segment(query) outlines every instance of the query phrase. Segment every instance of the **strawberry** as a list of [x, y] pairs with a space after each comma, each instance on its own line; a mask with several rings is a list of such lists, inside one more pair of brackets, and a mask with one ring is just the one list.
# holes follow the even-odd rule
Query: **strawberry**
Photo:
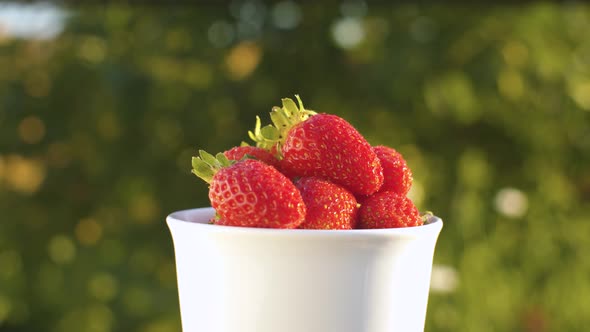
[[249, 159], [238, 161], [230, 161], [222, 152], [214, 156], [200, 150], [200, 157], [192, 157], [193, 173], [210, 184], [209, 191], [209, 199], [218, 216], [218, 224], [233, 226], [270, 228], [296, 228], [304, 221], [306, 209], [300, 193], [290, 180], [273, 167], [259, 160]]
[[379, 159], [371, 146], [361, 134], [349, 123], [338, 116], [327, 114], [318, 114], [305, 108], [297, 95], [299, 107], [290, 99], [283, 99], [283, 108], [274, 107], [271, 113], [271, 118], [274, 125], [260, 128], [259, 119], [254, 133], [250, 132], [252, 138], [257, 142], [257, 146], [268, 148], [276, 144], [280, 160], [279, 167], [288, 177], [304, 177], [315, 176], [327, 179], [346, 188], [356, 195], [369, 195], [378, 191], [383, 183], [383, 172]]
[[359, 210], [359, 222], [358, 227], [367, 229], [376, 228], [392, 228], [418, 226], [423, 224], [422, 219], [417, 209], [411, 200], [405, 196], [396, 193], [391, 191], [385, 191], [373, 195], [367, 198]]
[[298, 180], [295, 185], [299, 190], [307, 209], [305, 221], [298, 227], [306, 229], [353, 229], [355, 226], [358, 208], [354, 195], [342, 187], [323, 179], [312, 177], [306, 177]]
[[312, 117], [293, 128], [289, 133], [282, 148], [283, 158], [280, 163], [285, 172], [303, 176], [318, 176], [327, 178], [347, 188], [354, 193], [368, 195], [379, 190], [383, 182], [383, 174], [379, 160], [369, 144], [348, 122], [338, 116], [326, 114], [319, 114]]
[[380, 191], [393, 191], [401, 195], [406, 195], [410, 189], [412, 184], [412, 173], [402, 155], [394, 149], [386, 146], [375, 146], [373, 149], [377, 155], [381, 163], [383, 169], [384, 181]]
[[240, 146], [234, 147], [229, 150], [225, 151], [223, 154], [230, 160], [238, 161], [243, 159], [246, 155], [252, 159], [256, 159], [261, 161], [269, 165], [274, 166], [278, 165], [278, 159], [274, 157], [272, 153], [262, 148], [258, 147], [244, 145]]

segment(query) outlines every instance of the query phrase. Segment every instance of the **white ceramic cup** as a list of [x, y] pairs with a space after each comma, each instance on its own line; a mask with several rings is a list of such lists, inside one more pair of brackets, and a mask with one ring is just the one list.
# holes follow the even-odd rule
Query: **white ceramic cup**
[[207, 224], [214, 214], [212, 207], [174, 212], [166, 219], [172, 234], [175, 251], [181, 316], [183, 332], [409, 332], [424, 330], [428, 296], [435, 243], [444, 223], [434, 216], [423, 226], [393, 229], [353, 230], [285, 230], [233, 227]]

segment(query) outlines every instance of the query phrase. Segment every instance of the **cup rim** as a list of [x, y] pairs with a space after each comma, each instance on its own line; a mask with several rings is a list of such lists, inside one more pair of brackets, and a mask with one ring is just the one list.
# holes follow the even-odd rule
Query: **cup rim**
[[264, 235], [312, 236], [317, 236], [324, 237], [328, 236], [341, 237], [353, 237], [365, 235], [404, 236], [424, 236], [428, 234], [438, 234], [443, 227], [443, 223], [442, 219], [434, 215], [430, 215], [424, 225], [418, 226], [398, 228], [366, 229], [338, 230], [295, 229], [284, 229], [262, 228], [231, 226], [209, 224], [207, 221], [197, 221], [196, 214], [210, 214], [211, 218], [214, 214], [214, 209], [211, 207], [204, 207], [175, 211], [167, 216], [166, 221], [170, 228], [173, 226], [181, 226], [193, 228], [197, 230], [212, 232], [235, 233], [246, 233]]

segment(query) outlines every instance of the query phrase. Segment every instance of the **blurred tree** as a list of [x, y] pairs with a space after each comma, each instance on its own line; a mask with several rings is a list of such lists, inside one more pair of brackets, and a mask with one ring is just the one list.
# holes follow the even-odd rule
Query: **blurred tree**
[[246, 139], [256, 114], [264, 114], [283, 97], [299, 93], [311, 109], [340, 115], [355, 125], [374, 144], [387, 144], [401, 151], [414, 171], [415, 183], [410, 195], [421, 209], [434, 211], [446, 221], [436, 254], [433, 286], [426, 331], [584, 331], [590, 324], [590, 261], [584, 254], [590, 250], [590, 224], [584, 210], [590, 199], [590, 41], [585, 34], [590, 28], [590, 8], [584, 4], [506, 6], [370, 5], [362, 1], [346, 1], [336, 6], [302, 5], [287, 0], [268, 6], [258, 1], [234, 1], [230, 6], [176, 7], [130, 7], [122, 5], [72, 8], [64, 31], [52, 40], [0, 38], [0, 253], [0, 331], [134, 331], [159, 332], [180, 330], [172, 245], [163, 219], [171, 211], [207, 205], [206, 186], [189, 173], [191, 156], [199, 149], [222, 151]]

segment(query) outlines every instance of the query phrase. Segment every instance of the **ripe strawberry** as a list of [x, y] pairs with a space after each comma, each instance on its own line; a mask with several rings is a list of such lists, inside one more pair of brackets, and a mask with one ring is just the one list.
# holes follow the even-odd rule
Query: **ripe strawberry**
[[384, 181], [380, 191], [393, 191], [401, 195], [405, 196], [411, 188], [413, 178], [412, 177], [412, 173], [402, 155], [394, 149], [386, 146], [375, 146], [373, 149], [380, 160], [384, 176]]
[[219, 217], [219, 224], [234, 226], [270, 228], [296, 228], [304, 221], [306, 210], [300, 193], [290, 180], [273, 167], [257, 160], [249, 159], [237, 162], [228, 160], [222, 152], [214, 156], [200, 150], [200, 157], [192, 157], [193, 173], [209, 183], [209, 198], [212, 206], [216, 211]]
[[249, 156], [253, 159], [259, 160], [269, 165], [274, 166], [278, 165], [278, 159], [268, 151], [259, 147], [249, 146], [238, 146], [224, 152], [223, 154], [230, 160], [238, 161], [243, 159], [245, 156]]
[[304, 177], [315, 176], [325, 178], [346, 188], [356, 195], [369, 195], [378, 191], [383, 183], [383, 173], [380, 161], [370, 145], [365, 139], [353, 126], [343, 119], [337, 116], [328, 114], [320, 114], [304, 109], [301, 101], [297, 95], [299, 107], [290, 99], [283, 99], [283, 108], [274, 107], [271, 113], [271, 118], [274, 124], [274, 129], [268, 126], [260, 129], [258, 118], [256, 133], [250, 136], [262, 147], [267, 147], [272, 144], [278, 144], [280, 155], [279, 167], [287, 176]]
[[306, 229], [351, 229], [355, 228], [358, 206], [356, 199], [351, 193], [342, 187], [332, 183], [330, 181], [314, 177], [306, 177], [298, 180], [295, 185], [299, 190], [301, 194], [307, 210], [305, 220], [299, 227]]
[[365, 200], [359, 211], [359, 222], [358, 227], [367, 229], [378, 228], [392, 228], [418, 226], [424, 224], [417, 209], [411, 200], [405, 196], [403, 196], [391, 191], [386, 191], [372, 195]]
[[334, 115], [324, 114], [318, 114], [299, 124], [290, 131], [282, 148], [283, 158], [280, 165], [287, 173], [291, 173], [301, 176], [318, 176], [327, 178], [347, 188], [354, 193], [368, 195], [379, 190], [383, 182], [382, 168], [379, 160], [369, 144], [347, 121]]

